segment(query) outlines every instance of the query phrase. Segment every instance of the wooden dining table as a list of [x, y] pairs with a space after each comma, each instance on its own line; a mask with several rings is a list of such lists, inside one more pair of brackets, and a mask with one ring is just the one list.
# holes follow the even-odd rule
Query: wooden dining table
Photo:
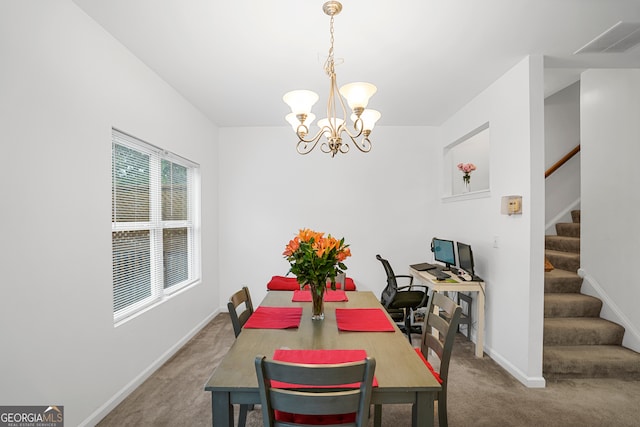
[[[228, 352], [211, 375], [205, 386], [205, 390], [211, 392], [212, 406], [212, 422], [214, 427], [233, 427], [233, 404], [260, 404], [260, 399], [254, 363], [256, 355], [272, 357], [276, 349], [364, 349], [367, 355], [376, 359], [375, 375], [378, 385], [373, 389], [372, 402], [375, 406], [374, 425], [379, 427], [381, 423], [381, 407], [386, 404], [412, 404], [412, 427], [432, 427], [434, 420], [434, 401], [441, 386], [420, 359], [406, 337], [392, 320], [372, 292], [364, 291], [347, 292], [348, 302], [324, 302], [325, 319], [320, 321], [311, 319], [311, 302], [292, 302], [293, 291], [270, 291], [260, 305], [267, 307], [303, 307], [299, 328], [279, 329], [250, 329], [244, 328]], [[380, 308], [393, 326], [392, 332], [339, 331], [336, 320], [336, 308]]]

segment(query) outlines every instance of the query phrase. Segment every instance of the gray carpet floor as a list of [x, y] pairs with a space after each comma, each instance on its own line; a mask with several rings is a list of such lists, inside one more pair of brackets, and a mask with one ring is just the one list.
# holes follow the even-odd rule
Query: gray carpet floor
[[[640, 381], [613, 379], [589, 379], [548, 381], [545, 389], [531, 389], [524, 386], [487, 356], [482, 359], [474, 358], [474, 345], [458, 334], [450, 368], [448, 412], [449, 426], [537, 426], [585, 427], [590, 426], [640, 426]], [[211, 426], [211, 411], [210, 394], [204, 391], [204, 385], [235, 339], [228, 314], [224, 313], [217, 316], [165, 364], [100, 422], [99, 427], [120, 426]], [[383, 427], [410, 427], [410, 405], [388, 405], [383, 408]], [[261, 427], [262, 423], [259, 408], [249, 412], [247, 427]], [[419, 336], [415, 336], [414, 345], [417, 345]]]

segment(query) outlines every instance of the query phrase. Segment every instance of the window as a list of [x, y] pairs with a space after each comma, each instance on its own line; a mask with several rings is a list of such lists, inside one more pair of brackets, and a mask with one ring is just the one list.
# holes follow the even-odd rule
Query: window
[[199, 168], [197, 164], [148, 144], [114, 129], [112, 133], [112, 241], [113, 305], [114, 321], [118, 322], [166, 298], [174, 292], [200, 280], [199, 207]]

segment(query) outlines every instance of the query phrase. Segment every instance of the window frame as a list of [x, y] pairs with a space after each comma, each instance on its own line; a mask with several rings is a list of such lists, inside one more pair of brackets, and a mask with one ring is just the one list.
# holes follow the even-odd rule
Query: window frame
[[[112, 181], [112, 287], [114, 324], [117, 325], [169, 299], [175, 294], [200, 282], [201, 278], [200, 209], [200, 166], [196, 163], [112, 127], [111, 177]], [[114, 254], [114, 245], [116, 241], [117, 233], [130, 231], [149, 231], [149, 257], [150, 295], [116, 310], [116, 262]], [[116, 144], [149, 157], [149, 221], [117, 221], [116, 202], [118, 192], [116, 182]], [[186, 168], [187, 219], [162, 220], [163, 195], [162, 174], [162, 161], [167, 161]], [[186, 248], [187, 252], [187, 279], [165, 287], [164, 268], [164, 230], [186, 228], [187, 232]], [[123, 283], [130, 286], [132, 283]]]

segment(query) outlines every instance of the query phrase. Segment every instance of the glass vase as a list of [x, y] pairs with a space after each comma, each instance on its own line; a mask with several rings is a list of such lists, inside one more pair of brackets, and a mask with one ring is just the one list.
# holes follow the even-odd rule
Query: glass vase
[[310, 285], [310, 289], [312, 298], [312, 320], [324, 320], [324, 294], [326, 287], [324, 283], [320, 285]]

